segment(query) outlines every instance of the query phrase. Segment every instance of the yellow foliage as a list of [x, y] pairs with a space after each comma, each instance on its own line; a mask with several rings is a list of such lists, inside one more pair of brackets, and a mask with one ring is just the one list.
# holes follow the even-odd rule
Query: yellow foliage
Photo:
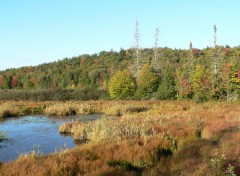
[[114, 75], [110, 81], [109, 87], [109, 91], [111, 98], [116, 99], [127, 99], [131, 98], [134, 94], [135, 90], [135, 84], [133, 80], [127, 70], [123, 70], [125, 71], [119, 71]]

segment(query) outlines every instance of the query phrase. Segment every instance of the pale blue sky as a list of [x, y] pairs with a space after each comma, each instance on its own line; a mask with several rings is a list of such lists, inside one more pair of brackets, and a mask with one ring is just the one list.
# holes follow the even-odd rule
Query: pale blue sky
[[218, 39], [217, 44], [222, 45], [228, 44], [231, 46], [238, 46], [240, 43], [240, 0], [174, 0], [0, 0], [0, 70], [8, 68], [39, 64], [77, 55], [98, 53], [103, 50], [108, 51], [112, 49], [118, 51], [122, 48], [126, 49], [134, 46], [134, 39], [135, 21], [139, 21], [140, 35], [140, 46], [149, 48], [153, 46], [154, 40], [155, 28], [158, 27], [160, 31], [159, 42], [159, 47], [184, 48], [188, 48], [191, 40], [195, 48], [203, 48], [213, 45], [213, 25], [217, 24], [218, 32]]

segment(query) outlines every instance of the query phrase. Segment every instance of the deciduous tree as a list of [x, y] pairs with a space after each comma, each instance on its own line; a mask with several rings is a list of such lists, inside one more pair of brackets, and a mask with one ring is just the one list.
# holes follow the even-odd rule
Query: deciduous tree
[[135, 90], [135, 83], [134, 81], [127, 70], [123, 70], [125, 71], [119, 71], [112, 77], [110, 81], [109, 88], [110, 97], [113, 99], [129, 99], [134, 96]]
[[203, 66], [199, 64], [197, 64], [195, 70], [195, 71], [191, 78], [191, 80], [194, 96], [193, 94], [193, 99], [197, 101], [197, 102], [201, 102], [209, 100], [211, 97], [211, 83], [209, 79], [208, 78], [208, 74], [209, 76], [208, 70]]
[[142, 99], [146, 99], [151, 98], [152, 94], [156, 91], [158, 87], [158, 83], [159, 81], [158, 76], [154, 73], [152, 68], [149, 64], [145, 64], [142, 68], [142, 69], [137, 79], [137, 93], [138, 97]]

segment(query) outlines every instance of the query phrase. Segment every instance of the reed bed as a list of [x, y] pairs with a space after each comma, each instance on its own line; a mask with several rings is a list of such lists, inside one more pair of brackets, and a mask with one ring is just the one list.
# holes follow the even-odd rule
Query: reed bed
[[0, 118], [14, 117], [28, 115], [43, 114], [44, 112], [45, 107], [50, 104], [52, 103], [50, 102], [41, 102], [23, 101], [1, 101], [0, 104]]
[[240, 138], [240, 104], [228, 102], [209, 102], [200, 104], [189, 101], [99, 101], [77, 102], [74, 101], [70, 102], [46, 102], [44, 112], [54, 112], [55, 115], [83, 114], [100, 113], [104, 114], [103, 118], [88, 122], [78, 122], [66, 123], [59, 127], [59, 131], [65, 133], [71, 133], [76, 140], [83, 140], [87, 142], [76, 148], [47, 156], [38, 156], [35, 152], [24, 156], [13, 162], [1, 164], [0, 169], [0, 175], [29, 175], [36, 173], [35, 175], [105, 175], [136, 175], [151, 176], [166, 175], [172, 176], [179, 175], [210, 176], [232, 174], [240, 175], [240, 152], [239, 148]]

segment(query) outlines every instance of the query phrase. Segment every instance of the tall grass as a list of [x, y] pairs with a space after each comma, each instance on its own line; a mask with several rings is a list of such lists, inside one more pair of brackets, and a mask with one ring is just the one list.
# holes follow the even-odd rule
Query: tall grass
[[108, 115], [118, 116], [146, 111], [150, 108], [151, 104], [150, 102], [145, 102], [145, 103], [133, 101], [66, 101], [68, 102], [50, 101], [37, 102], [29, 101], [0, 101], [0, 118], [2, 118], [14, 116], [18, 116], [35, 114], [58, 115], [62, 115], [85, 114], [91, 114], [100, 113]]
[[[189, 101], [100, 101], [78, 102], [73, 101], [64, 103], [56, 102], [47, 103], [43, 112], [64, 115], [74, 113], [78, 114], [85, 113], [101, 113], [105, 114], [102, 119], [89, 122], [80, 122], [66, 123], [59, 127], [59, 131], [65, 133], [71, 133], [76, 140], [85, 140], [88, 142], [61, 154], [55, 153], [48, 156], [36, 156], [22, 157], [14, 162], [6, 163], [0, 167], [0, 175], [30, 175], [35, 172], [38, 175], [147, 175], [157, 176], [160, 175], [191, 175], [195, 176], [204, 175], [210, 176], [219, 175], [225, 175], [228, 173], [240, 175], [240, 152], [239, 148], [240, 138], [240, 120], [239, 116], [240, 112], [240, 106], [238, 103], [216, 102], [211, 102], [200, 104]], [[221, 156], [216, 155], [216, 152], [220, 153], [224, 152], [226, 159], [221, 160]], [[221, 164], [220, 168], [214, 167]], [[217, 163], [210, 163], [213, 161]]]
[[47, 104], [51, 104], [51, 102], [41, 102], [23, 101], [1, 101], [0, 104], [0, 118], [14, 117], [19, 116], [29, 115], [36, 114], [43, 114], [45, 108]]
[[72, 133], [74, 135], [74, 139], [85, 139], [97, 141], [106, 140], [119, 140], [127, 138], [138, 137], [150, 136], [151, 135], [150, 130], [143, 124], [139, 121], [137, 119], [135, 120], [126, 120], [118, 119], [110, 117], [104, 117], [101, 119], [97, 120], [93, 122], [82, 122], [66, 124], [60, 126], [59, 131], [62, 132]]

